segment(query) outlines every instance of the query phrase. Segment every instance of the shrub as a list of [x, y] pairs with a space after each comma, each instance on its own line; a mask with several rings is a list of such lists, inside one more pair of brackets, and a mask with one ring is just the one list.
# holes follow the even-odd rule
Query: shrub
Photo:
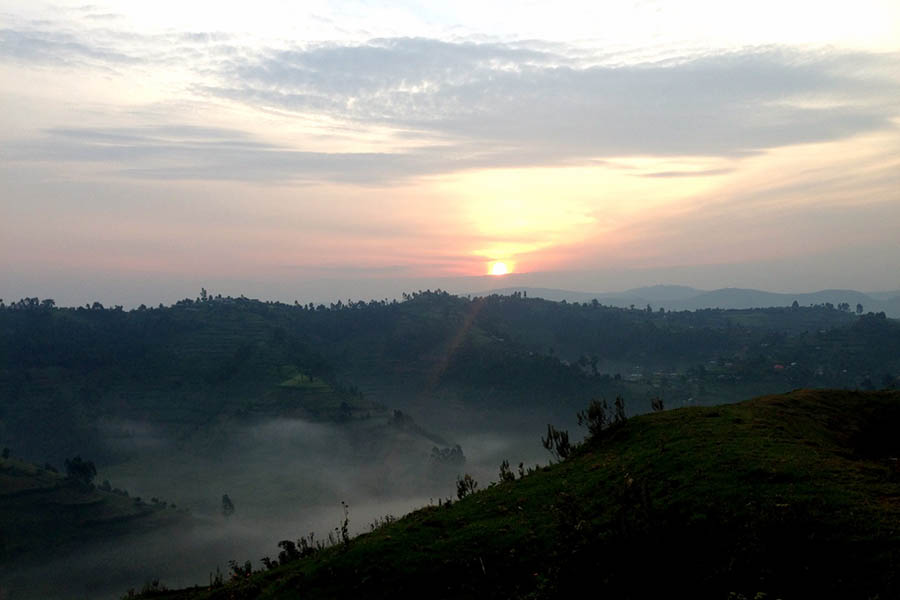
[[580, 411], [576, 414], [579, 426], [586, 426], [591, 437], [599, 439], [602, 432], [610, 423], [608, 403], [604, 400], [592, 399], [586, 410]]
[[475, 492], [478, 486], [477, 482], [469, 474], [465, 474], [462, 478], [457, 477], [457, 495], [460, 500]]
[[573, 449], [572, 445], [570, 444], [568, 431], [564, 430], [558, 430], [553, 426], [548, 424], [547, 436], [541, 438], [542, 444], [558, 461], [563, 461], [570, 456]]

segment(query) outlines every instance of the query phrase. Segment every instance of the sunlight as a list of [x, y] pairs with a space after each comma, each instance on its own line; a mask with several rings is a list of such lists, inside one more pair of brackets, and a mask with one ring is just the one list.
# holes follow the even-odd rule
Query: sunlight
[[508, 265], [504, 262], [497, 261], [489, 264], [489, 273], [494, 276], [500, 276], [508, 274], [510, 271]]

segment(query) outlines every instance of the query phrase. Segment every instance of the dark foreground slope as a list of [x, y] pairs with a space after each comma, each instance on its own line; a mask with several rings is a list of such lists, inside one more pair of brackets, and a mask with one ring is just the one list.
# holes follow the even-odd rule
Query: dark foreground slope
[[569, 460], [510, 482], [493, 485], [449, 506], [428, 506], [394, 523], [317, 554], [210, 589], [187, 590], [159, 595], [168, 598], [556, 598], [590, 589], [592, 597], [632, 598], [681, 596], [729, 599], [732, 592], [751, 598], [760, 591], [772, 598], [896, 598], [900, 592], [900, 477], [896, 458], [900, 453], [900, 392], [797, 391], [714, 408], [686, 408], [634, 418], [582, 446]]

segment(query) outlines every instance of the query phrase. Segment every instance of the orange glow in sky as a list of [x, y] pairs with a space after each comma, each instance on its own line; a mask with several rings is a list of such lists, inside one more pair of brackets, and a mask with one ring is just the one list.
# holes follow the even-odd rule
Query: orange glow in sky
[[791, 291], [833, 288], [897, 289], [900, 256], [895, 227], [900, 220], [900, 72], [900, 4], [897, 0], [716, 2], [712, 1], [530, 3], [510, 16], [500, 3], [456, 2], [342, 3], [258, 0], [254, 4], [167, 0], [55, 0], [51, 3], [0, 0], [5, 36], [25, 43], [0, 51], [0, 112], [0, 285], [3, 298], [43, 296], [65, 304], [174, 302], [218, 281], [216, 293], [293, 301], [316, 291], [315, 301], [395, 297], [403, 291], [430, 287], [475, 292], [472, 281], [509, 275], [505, 283], [604, 292], [662, 283]]

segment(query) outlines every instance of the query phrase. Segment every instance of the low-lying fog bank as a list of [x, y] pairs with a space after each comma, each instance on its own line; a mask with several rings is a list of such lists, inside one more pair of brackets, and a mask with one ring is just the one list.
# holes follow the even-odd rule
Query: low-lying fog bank
[[[137, 422], [110, 423], [108, 442], [113, 453], [128, 458], [118, 464], [100, 465], [97, 482], [108, 480], [115, 487], [128, 490], [132, 497], [156, 498], [190, 511], [190, 516], [178, 527], [95, 541], [59, 557], [49, 548], [47, 560], [37, 564], [13, 564], [0, 568], [0, 588], [3, 600], [58, 598], [117, 599], [130, 588], [140, 589], [144, 583], [155, 579], [172, 588], [207, 583], [217, 568], [225, 574], [229, 560], [251, 561], [257, 569], [263, 556], [277, 557], [279, 541], [313, 534], [323, 540], [340, 525], [344, 517], [342, 502], [349, 504], [349, 525], [352, 535], [369, 531], [371, 524], [387, 515], [399, 516], [442, 498], [454, 497], [456, 476], [469, 472], [483, 487], [498, 479], [499, 463], [507, 458], [512, 465], [546, 463], [547, 455], [535, 430], [500, 434], [478, 431], [459, 433], [447, 440], [462, 447], [466, 463], [435, 460], [432, 454], [434, 443], [416, 432], [397, 426], [387, 418], [338, 424], [313, 423], [296, 419], [274, 419], [251, 423], [228, 421], [212, 425], [187, 438], [170, 434], [165, 428]], [[222, 498], [226, 493], [234, 507], [232, 515], [223, 514]]]

